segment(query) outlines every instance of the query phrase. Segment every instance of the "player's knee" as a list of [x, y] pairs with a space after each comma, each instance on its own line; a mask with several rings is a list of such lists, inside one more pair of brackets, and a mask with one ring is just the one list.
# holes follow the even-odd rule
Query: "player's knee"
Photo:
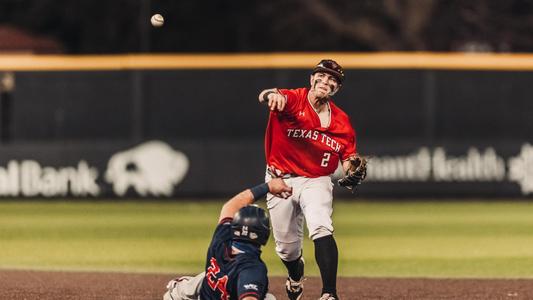
[[331, 235], [333, 235], [333, 227], [319, 226], [309, 232], [309, 236], [311, 240], [315, 240], [319, 238]]
[[276, 251], [278, 255], [282, 260], [287, 261], [291, 261], [295, 260], [299, 258], [301, 254], [301, 242], [285, 243], [281, 242], [277, 242], [276, 245]]
[[299, 258], [300, 256], [299, 252], [286, 252], [278, 251], [277, 253], [280, 258], [281, 259], [285, 261], [293, 261]]

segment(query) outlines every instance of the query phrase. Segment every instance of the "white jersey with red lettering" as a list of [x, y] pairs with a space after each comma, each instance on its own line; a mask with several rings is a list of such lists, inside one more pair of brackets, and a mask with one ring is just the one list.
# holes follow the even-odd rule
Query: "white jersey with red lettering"
[[308, 87], [290, 90], [284, 89], [279, 90], [287, 99], [286, 107], [282, 112], [271, 111], [265, 137], [265, 150], [267, 165], [280, 173], [313, 178], [332, 174], [338, 166], [339, 160], [344, 160], [355, 154], [355, 133], [352, 127], [348, 116], [330, 100], [328, 104], [330, 115], [329, 125], [322, 127], [319, 116], [312, 106], [307, 97], [309, 91]]

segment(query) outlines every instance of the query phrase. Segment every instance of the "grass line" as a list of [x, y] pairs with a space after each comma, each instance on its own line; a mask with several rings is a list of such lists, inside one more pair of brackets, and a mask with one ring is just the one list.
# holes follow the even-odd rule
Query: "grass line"
[[[533, 204], [520, 202], [375, 202], [348, 202], [336, 201], [334, 217], [335, 233], [340, 252], [339, 276], [443, 277], [533, 278]], [[0, 202], [0, 268], [31, 269], [191, 273], [199, 271], [204, 264], [205, 254], [223, 200], [204, 202], [120, 202], [14, 201]], [[263, 257], [273, 275], [284, 275], [284, 269], [274, 252], [273, 240], [264, 248]], [[307, 275], [319, 275], [314, 259], [313, 245], [307, 238], [304, 243]]]

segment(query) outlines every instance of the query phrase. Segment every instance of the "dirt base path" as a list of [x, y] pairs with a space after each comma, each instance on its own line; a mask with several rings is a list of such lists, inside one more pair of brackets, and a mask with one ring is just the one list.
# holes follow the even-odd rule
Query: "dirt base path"
[[[38, 299], [42, 300], [75, 299], [162, 299], [166, 283], [173, 277], [166, 274], [137, 274], [115, 273], [17, 271], [16, 271], [0, 270], [0, 299]], [[465, 279], [427, 279], [355, 278], [340, 278], [338, 283], [340, 296], [342, 300], [359, 299], [508, 299], [533, 299], [533, 280]], [[321, 283], [318, 278], [309, 278], [306, 282], [305, 294], [304, 299], [316, 300], [319, 296]], [[280, 299], [285, 299], [283, 288], [284, 278], [271, 278], [271, 292]]]

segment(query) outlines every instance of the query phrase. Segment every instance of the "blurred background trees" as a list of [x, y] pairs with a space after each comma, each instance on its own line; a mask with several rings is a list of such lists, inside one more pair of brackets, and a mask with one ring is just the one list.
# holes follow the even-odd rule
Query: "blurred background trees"
[[[531, 52], [533, 48], [533, 0], [336, 0], [271, 0], [267, 1], [251, 0], [113, 0], [105, 1], [83, 0], [0, 0], [0, 29], [6, 27], [24, 32], [35, 39], [47, 39], [58, 42], [61, 47], [33, 48], [37, 52], [96, 53], [153, 52], [260, 52], [283, 51], [469, 51], [492, 52]], [[150, 28], [149, 16], [157, 11], [166, 17], [166, 25], [161, 28]], [[1, 43], [9, 43], [12, 37], [0, 35]]]

